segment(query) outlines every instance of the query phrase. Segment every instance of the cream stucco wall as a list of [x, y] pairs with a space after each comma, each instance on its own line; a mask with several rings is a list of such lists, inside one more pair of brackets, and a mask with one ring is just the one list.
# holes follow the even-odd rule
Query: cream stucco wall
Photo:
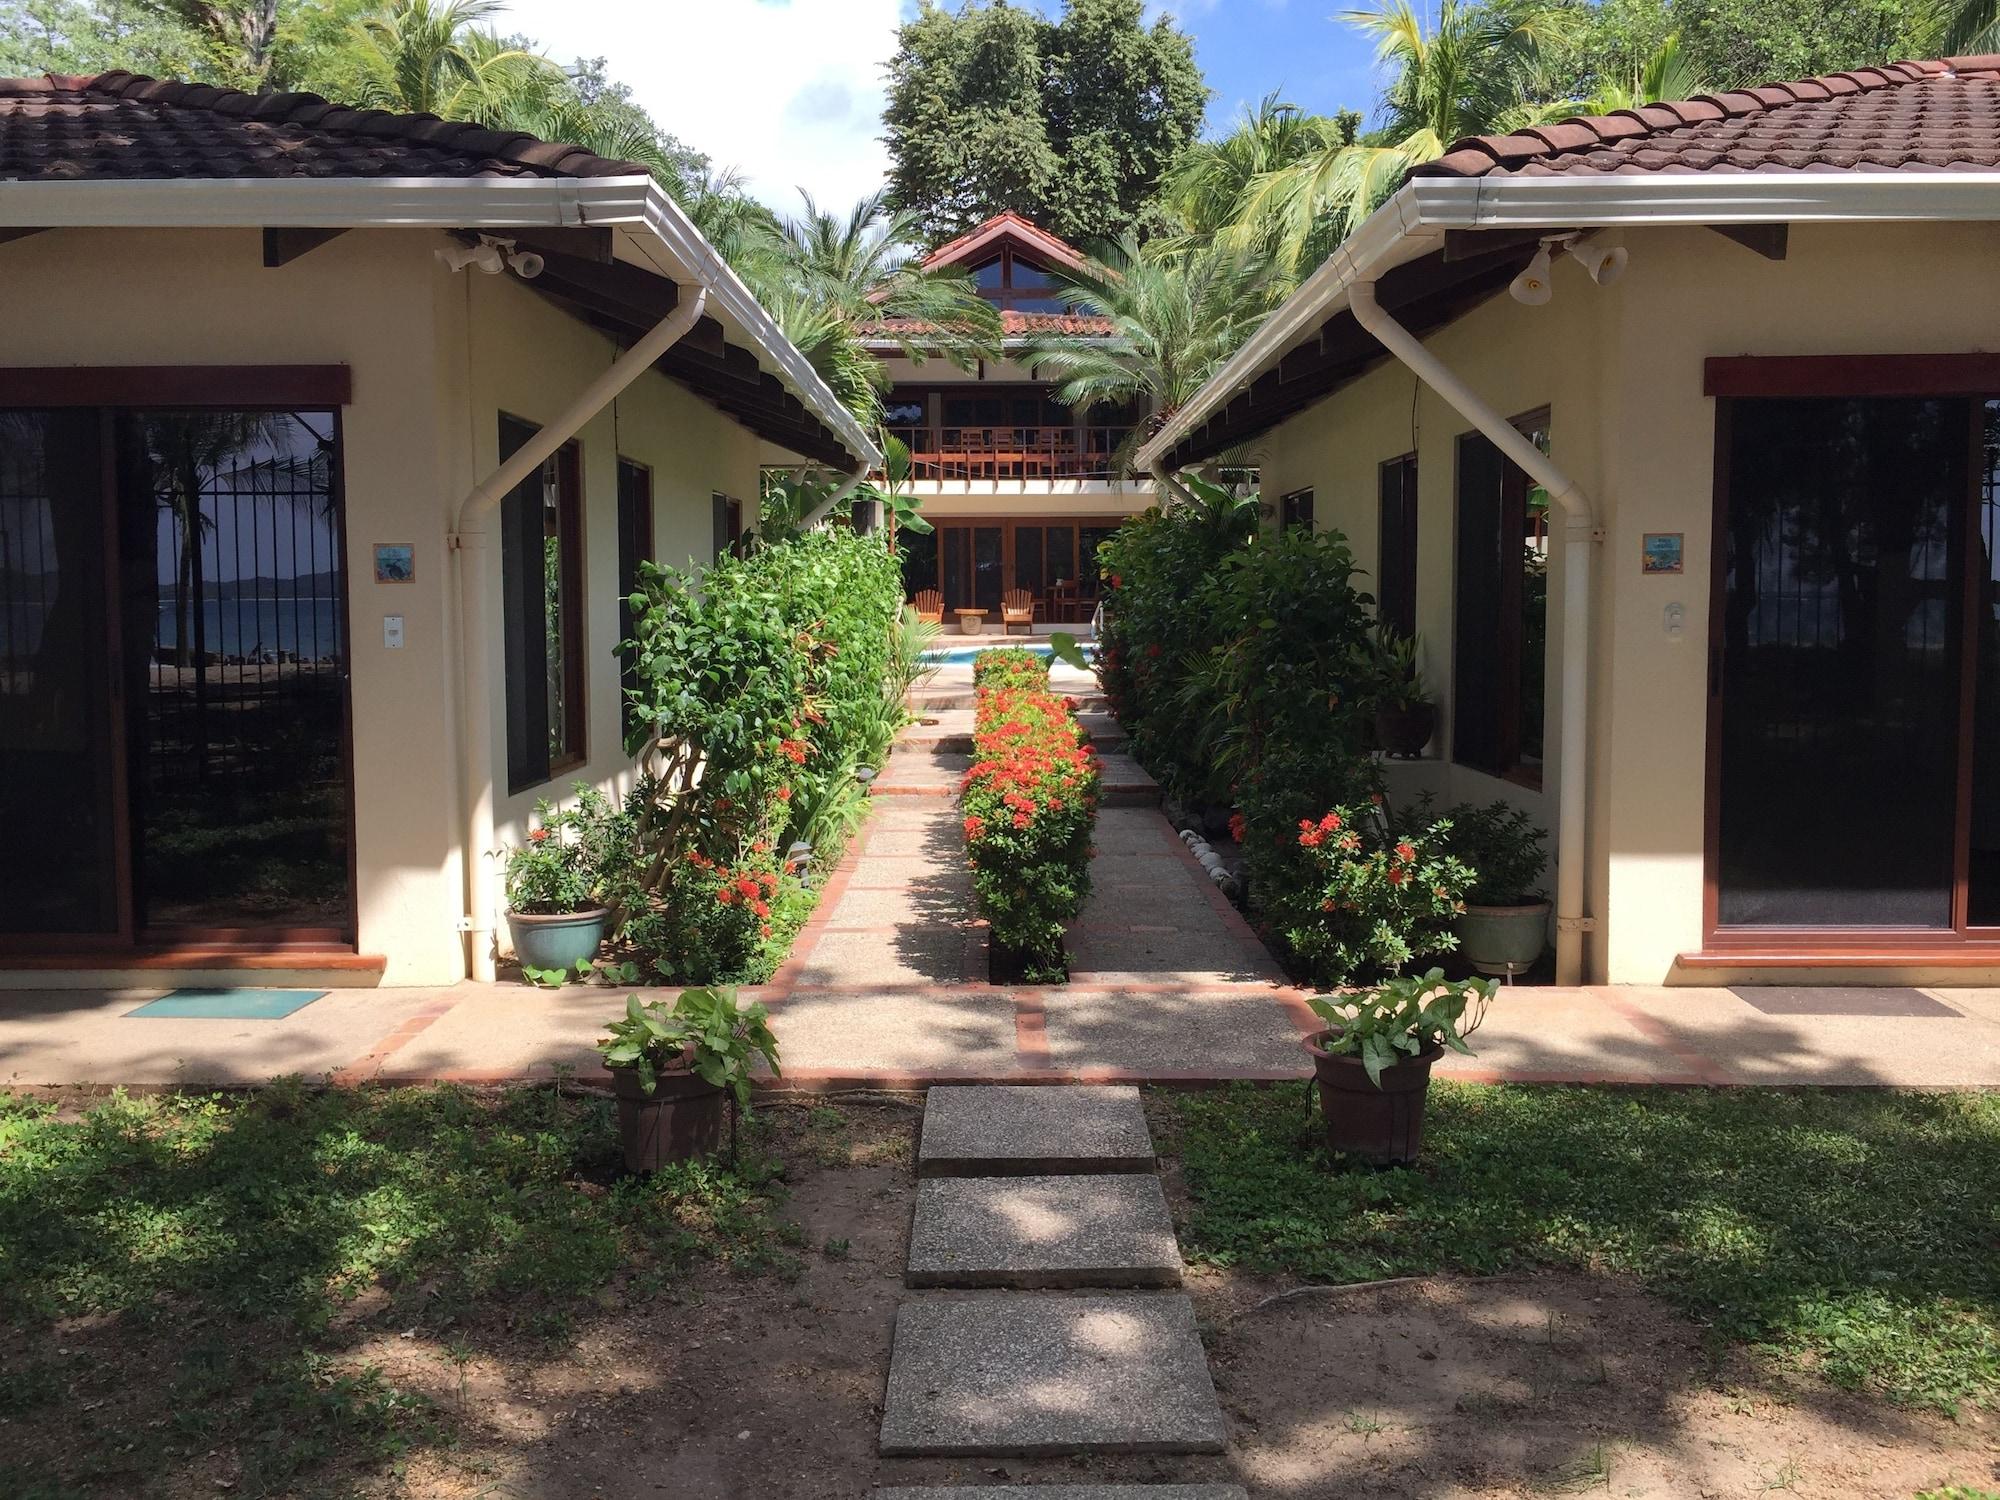
[[[499, 412], [544, 423], [616, 355], [610, 343], [507, 279], [448, 272], [431, 253], [444, 239], [421, 231], [351, 231], [280, 269], [264, 269], [256, 231], [62, 230], [0, 246], [0, 361], [10, 366], [344, 364], [351, 370], [352, 401], [341, 413], [348, 568], [359, 951], [386, 957], [385, 984], [448, 983], [464, 975], [463, 803], [446, 533], [460, 497], [497, 463]], [[755, 516], [758, 440], [675, 383], [649, 372], [579, 434], [584, 470], [588, 762], [555, 786], [499, 799], [499, 836], [516, 838], [536, 796], [562, 791], [576, 777], [619, 788], [631, 772], [620, 742], [616, 644], [616, 460], [621, 454], [653, 469], [655, 555], [676, 564], [710, 559], [712, 491], [742, 498], [747, 522]], [[498, 540], [484, 551], [496, 786], [505, 788]], [[414, 581], [375, 584], [370, 549], [379, 541], [414, 545]], [[403, 618], [404, 646], [385, 647], [383, 618]]]
[[[1531, 309], [1499, 296], [1426, 341], [1491, 404], [1509, 415], [1549, 405], [1552, 455], [1593, 498], [1605, 533], [1594, 591], [1588, 903], [1599, 924], [1586, 946], [1592, 978], [1615, 983], [1714, 982], [1728, 972], [1682, 970], [1676, 958], [1701, 946], [1707, 637], [1714, 458], [1714, 401], [1703, 395], [1703, 361], [1711, 356], [1968, 352], [2000, 345], [2000, 290], [1991, 274], [2000, 227], [1969, 226], [1793, 226], [1788, 259], [1772, 263], [1704, 229], [1629, 230], [1630, 270], [1614, 287], [1594, 288], [1574, 263], [1558, 262], [1552, 303]], [[1428, 669], [1450, 731], [1455, 439], [1470, 426], [1400, 366], [1385, 363], [1261, 439], [1265, 494], [1313, 486], [1318, 524], [1343, 529], [1371, 575], [1379, 558], [1376, 465], [1415, 448], [1419, 455], [1419, 619]], [[1395, 773], [1452, 798], [1506, 796], [1553, 824], [1559, 761], [1562, 551], [1552, 561], [1546, 742], [1552, 755], [1540, 796], [1448, 763]], [[1684, 532], [1685, 572], [1649, 578], [1639, 569], [1643, 532]], [[1679, 639], [1666, 631], [1666, 611], [1678, 603], [1685, 613]]]

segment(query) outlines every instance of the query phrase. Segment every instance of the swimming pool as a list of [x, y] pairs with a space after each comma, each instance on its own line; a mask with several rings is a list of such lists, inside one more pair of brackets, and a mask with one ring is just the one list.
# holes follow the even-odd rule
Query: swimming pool
[[[928, 666], [969, 665], [981, 651], [998, 647], [984, 645], [940, 648], [922, 653], [920, 660]], [[1037, 655], [1052, 656], [1052, 647], [1046, 642], [1021, 641], [1010, 645]], [[1097, 647], [1094, 641], [1079, 642], [1086, 659], [1095, 660]]]

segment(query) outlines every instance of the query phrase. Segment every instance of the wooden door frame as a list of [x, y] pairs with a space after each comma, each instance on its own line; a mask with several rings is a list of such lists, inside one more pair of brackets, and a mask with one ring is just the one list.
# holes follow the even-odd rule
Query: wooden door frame
[[[2000, 355], [1833, 356], [1712, 358], [1705, 362], [1704, 394], [1715, 399], [1703, 789], [1702, 949], [1681, 959], [1694, 966], [1837, 967], [1981, 966], [2000, 964], [2000, 929], [1966, 926], [1975, 727], [1972, 716], [1978, 665], [1976, 630], [1980, 536], [1979, 478], [1984, 459], [1979, 402], [2000, 397]], [[1964, 400], [1973, 404], [1967, 425], [1969, 450], [1959, 547], [1958, 716], [1950, 928], [1723, 926], [1719, 923], [1722, 750], [1722, 718], [1727, 695], [1723, 669], [1731, 453], [1735, 401], [1761, 399], [1859, 399], [1884, 397]]]
[[[108, 789], [113, 828], [116, 923], [113, 932], [0, 934], [0, 967], [17, 958], [31, 967], [119, 967], [123, 960], [196, 953], [213, 956], [274, 952], [358, 954], [359, 893], [352, 677], [354, 644], [350, 619], [351, 555], [346, 502], [343, 409], [352, 399], [348, 366], [345, 365], [0, 367], [0, 409], [43, 410], [90, 408], [98, 411], [99, 470], [107, 658], [107, 736], [112, 746]], [[114, 422], [124, 412], [205, 408], [270, 412], [327, 411], [332, 415], [333, 452], [329, 472], [335, 554], [341, 582], [335, 611], [344, 652], [340, 678], [341, 726], [338, 740], [345, 795], [346, 864], [345, 927], [232, 927], [205, 925], [139, 928], [136, 910], [127, 737], [131, 708], [123, 691], [122, 576], [118, 543], [118, 480]]]

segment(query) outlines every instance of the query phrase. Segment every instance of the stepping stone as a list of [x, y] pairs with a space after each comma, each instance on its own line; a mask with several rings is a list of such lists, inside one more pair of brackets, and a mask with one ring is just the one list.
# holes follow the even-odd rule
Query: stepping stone
[[928, 1090], [918, 1157], [919, 1177], [956, 1177], [1151, 1172], [1157, 1166], [1137, 1089], [1127, 1086], [938, 1086]]
[[1032, 1456], [1073, 1454], [1220, 1452], [1227, 1436], [1189, 1300], [1185, 1295], [1143, 1292], [1110, 1294], [996, 1293], [908, 1300], [899, 1308], [880, 1439], [882, 1456]]
[[1010, 1497], [1053, 1500], [1248, 1500], [1247, 1491], [1241, 1486], [1222, 1484], [1151, 1484], [1043, 1485], [1010, 1486], [908, 1487], [875, 1490], [873, 1500], [1006, 1500]]
[[906, 1278], [910, 1287], [1064, 1288], [1122, 1286], [1179, 1286], [1183, 1266], [1160, 1181], [1150, 1174], [935, 1178], [920, 1182]]

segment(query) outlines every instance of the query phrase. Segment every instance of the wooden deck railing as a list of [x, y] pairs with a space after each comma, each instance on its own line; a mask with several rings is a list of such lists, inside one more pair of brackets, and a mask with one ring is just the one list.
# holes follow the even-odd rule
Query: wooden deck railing
[[911, 449], [911, 478], [922, 481], [977, 480], [1111, 479], [1117, 476], [1112, 456], [1128, 432], [1124, 428], [1002, 427], [893, 427], [888, 429]]

